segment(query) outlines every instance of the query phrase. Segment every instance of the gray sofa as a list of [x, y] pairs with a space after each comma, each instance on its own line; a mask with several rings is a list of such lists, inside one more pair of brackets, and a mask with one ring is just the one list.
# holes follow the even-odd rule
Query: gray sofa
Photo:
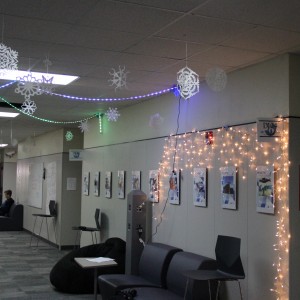
[[18, 231], [23, 230], [23, 205], [21, 204], [16, 204], [14, 203], [11, 207], [7, 216], [0, 216], [0, 231]]

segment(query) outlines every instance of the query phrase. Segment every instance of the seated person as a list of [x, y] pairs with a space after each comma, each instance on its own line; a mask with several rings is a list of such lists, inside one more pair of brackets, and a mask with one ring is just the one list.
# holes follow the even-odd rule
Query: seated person
[[6, 200], [1, 204], [0, 209], [0, 216], [4, 216], [8, 214], [11, 207], [14, 203], [14, 201], [11, 197], [12, 195], [12, 191], [10, 190], [6, 190], [4, 193]]

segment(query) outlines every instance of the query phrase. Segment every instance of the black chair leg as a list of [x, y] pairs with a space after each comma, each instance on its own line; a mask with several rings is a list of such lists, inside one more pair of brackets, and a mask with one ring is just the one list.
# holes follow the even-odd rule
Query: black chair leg
[[220, 285], [220, 281], [218, 280], [217, 288], [216, 295], [216, 300], [218, 300], [218, 297]]
[[237, 280], [239, 287], [240, 294], [241, 300], [243, 300], [242, 292], [241, 287], [239, 280]]

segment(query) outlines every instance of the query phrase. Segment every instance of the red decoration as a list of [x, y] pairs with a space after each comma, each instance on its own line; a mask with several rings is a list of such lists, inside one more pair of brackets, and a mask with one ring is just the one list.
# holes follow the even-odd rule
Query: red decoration
[[212, 145], [213, 143], [213, 131], [207, 131], [209, 132], [205, 132], [205, 141], [206, 145]]

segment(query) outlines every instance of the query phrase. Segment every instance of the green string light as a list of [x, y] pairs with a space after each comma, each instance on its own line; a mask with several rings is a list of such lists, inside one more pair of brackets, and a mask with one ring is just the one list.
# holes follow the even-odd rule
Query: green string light
[[20, 109], [15, 106], [7, 100], [4, 98], [0, 96], [0, 100], [1, 100], [6, 103], [19, 112], [32, 118], [40, 121], [49, 123], [58, 124], [72, 124], [79, 123], [92, 119], [96, 117], [98, 117], [99, 114], [97, 113], [90, 117], [83, 119], [75, 121], [56, 121], [47, 119], [34, 116], [24, 112]]
[[99, 133], [103, 133], [103, 113], [99, 113], [98, 115], [99, 123]]

